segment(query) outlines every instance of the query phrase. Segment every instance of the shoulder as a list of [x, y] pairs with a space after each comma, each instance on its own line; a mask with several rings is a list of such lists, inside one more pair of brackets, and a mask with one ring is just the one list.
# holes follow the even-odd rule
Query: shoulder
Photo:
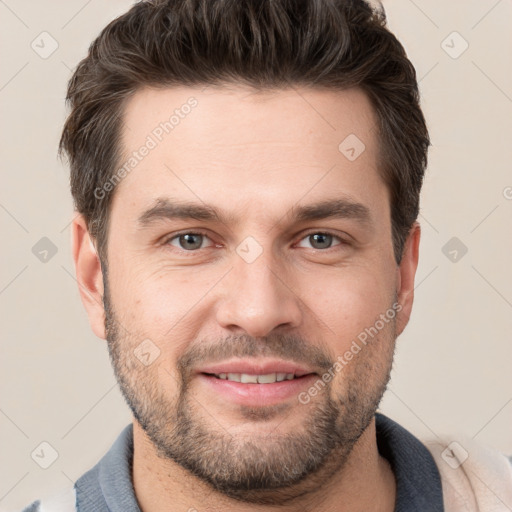
[[41, 502], [42, 501], [38, 500], [32, 503], [25, 508], [24, 508], [22, 512], [40, 512], [41, 510]]
[[46, 499], [35, 501], [22, 510], [22, 512], [76, 512], [76, 496], [75, 487], [66, 489], [53, 497]]
[[24, 509], [23, 512], [66, 512], [87, 511], [96, 512], [113, 510], [112, 505], [123, 505], [122, 510], [138, 510], [136, 500], [131, 481], [131, 470], [133, 451], [133, 443], [132, 424], [129, 424], [120, 434], [109, 450], [97, 464], [76, 480], [72, 486], [50, 499], [43, 499], [34, 502]]
[[441, 438], [423, 440], [424, 444], [431, 453], [438, 467], [442, 482], [444, 500], [446, 512], [458, 511], [501, 512], [510, 512], [512, 508], [512, 463], [511, 459], [498, 451], [472, 439], [461, 437], [445, 436]]

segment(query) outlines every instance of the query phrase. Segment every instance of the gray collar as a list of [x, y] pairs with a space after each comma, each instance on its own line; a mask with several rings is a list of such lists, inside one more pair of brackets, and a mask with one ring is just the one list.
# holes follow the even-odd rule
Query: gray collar
[[[378, 412], [376, 418], [377, 442], [380, 454], [388, 460], [394, 472], [397, 484], [396, 504], [395, 512], [419, 511], [424, 512], [444, 512], [440, 474], [434, 460], [427, 448], [410, 433], [395, 422]], [[78, 512], [140, 512], [135, 496], [131, 478], [133, 455], [133, 425], [129, 424], [121, 433], [113, 445], [96, 466], [79, 478], [75, 484]]]

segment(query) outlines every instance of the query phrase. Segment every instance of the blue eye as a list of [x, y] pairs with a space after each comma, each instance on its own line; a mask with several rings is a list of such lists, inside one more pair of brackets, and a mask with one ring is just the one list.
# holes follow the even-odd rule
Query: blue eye
[[304, 245], [300, 245], [307, 239], [311, 245], [313, 249], [319, 249], [319, 250], [332, 248], [333, 244], [333, 240], [336, 239], [341, 242], [333, 245], [338, 245], [342, 242], [340, 238], [336, 236], [329, 233], [318, 232], [307, 235], [299, 244], [299, 246], [304, 247]]

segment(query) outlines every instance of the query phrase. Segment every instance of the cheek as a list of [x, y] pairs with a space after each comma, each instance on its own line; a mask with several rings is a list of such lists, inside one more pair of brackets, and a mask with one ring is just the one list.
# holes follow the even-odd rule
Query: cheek
[[[187, 349], [189, 341], [197, 337], [201, 323], [206, 317], [204, 310], [209, 291], [219, 278], [214, 275], [190, 269], [175, 271], [161, 269], [151, 274], [142, 270], [139, 272], [133, 271], [131, 279], [126, 278], [122, 279], [116, 292], [114, 303], [117, 315], [124, 319], [122, 323], [131, 334], [131, 339], [149, 339], [158, 346], [161, 354], [158, 360], [164, 363], [166, 372], [174, 371], [178, 357]], [[162, 377], [169, 378], [168, 374]]]
[[109, 278], [110, 292], [117, 314], [124, 316], [132, 325], [157, 327], [172, 323], [174, 317], [186, 311], [186, 307], [190, 308], [190, 304], [201, 293], [202, 285], [190, 271], [168, 269], [158, 266], [156, 271], [152, 270], [148, 264], [143, 264], [139, 261], [134, 264], [124, 261], [117, 265]]
[[319, 274], [310, 277], [304, 284], [306, 303], [328, 327], [329, 336], [335, 337], [335, 344], [340, 350], [361, 332], [373, 325], [381, 314], [385, 314], [394, 302], [394, 289], [391, 275], [377, 272], [374, 267], [365, 267], [342, 269], [338, 269], [323, 276]]

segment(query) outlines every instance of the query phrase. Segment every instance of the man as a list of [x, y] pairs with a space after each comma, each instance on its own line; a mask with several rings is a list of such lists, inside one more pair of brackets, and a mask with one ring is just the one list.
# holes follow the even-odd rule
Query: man
[[138, 3], [102, 31], [73, 75], [67, 95], [72, 108], [60, 142], [71, 163], [71, 187], [78, 214], [73, 223], [73, 254], [81, 295], [95, 335], [107, 340], [114, 371], [134, 419], [98, 465], [78, 479], [70, 493], [53, 503], [34, 503], [25, 510], [142, 511], [377, 511], [508, 510], [511, 505], [512, 470], [505, 456], [464, 445], [473, 456], [465, 462], [454, 444], [424, 444], [387, 417], [376, 413], [389, 379], [396, 339], [407, 325], [412, 308], [420, 239], [419, 198], [430, 140], [419, 104], [415, 72], [398, 40], [386, 29], [384, 13], [361, 0], [256, 0], [169, 0]]

